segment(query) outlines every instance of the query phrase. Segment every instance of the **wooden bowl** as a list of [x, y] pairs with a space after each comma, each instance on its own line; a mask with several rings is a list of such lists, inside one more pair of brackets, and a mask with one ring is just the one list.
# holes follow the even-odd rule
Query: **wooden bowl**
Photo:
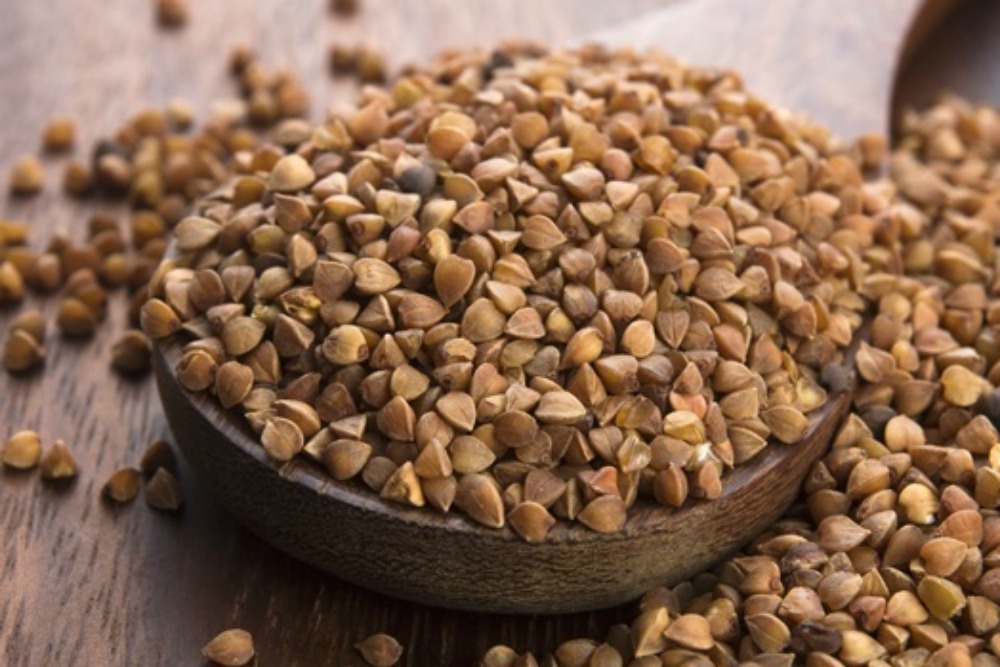
[[420, 603], [473, 611], [515, 613], [563, 613], [607, 607], [632, 600], [656, 585], [672, 584], [696, 574], [731, 554], [780, 517], [793, 502], [811, 465], [822, 456], [850, 404], [851, 388], [833, 397], [814, 414], [805, 440], [794, 446], [772, 444], [750, 462], [724, 476], [722, 497], [712, 502], [690, 502], [676, 511], [641, 501], [633, 509], [622, 533], [599, 534], [577, 525], [557, 524], [542, 545], [524, 543], [510, 528], [488, 529], [455, 512], [443, 515], [429, 508], [412, 509], [384, 500], [358, 482], [337, 482], [308, 460], [300, 458], [281, 464], [270, 459], [240, 416], [222, 409], [211, 396], [186, 392], [173, 371], [181, 355], [180, 342], [168, 338], [154, 349], [155, 375], [168, 422], [185, 457], [226, 508], [260, 538], [311, 565], [369, 589]]

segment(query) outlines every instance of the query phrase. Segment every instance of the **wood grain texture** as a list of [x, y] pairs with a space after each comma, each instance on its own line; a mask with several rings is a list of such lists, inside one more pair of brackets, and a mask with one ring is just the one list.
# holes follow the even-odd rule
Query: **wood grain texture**
[[[271, 548], [236, 525], [185, 467], [181, 472], [187, 507], [179, 517], [154, 514], [139, 504], [115, 510], [97, 501], [98, 488], [112, 469], [135, 462], [150, 439], [168, 435], [152, 382], [125, 382], [108, 373], [107, 353], [112, 335], [123, 327], [123, 304], [115, 300], [103, 336], [88, 343], [66, 343], [49, 334], [46, 372], [15, 380], [0, 372], [0, 438], [23, 426], [40, 430], [47, 443], [56, 437], [68, 438], [80, 463], [82, 476], [71, 488], [56, 492], [31, 475], [0, 474], [0, 659], [4, 665], [199, 665], [199, 648], [219, 630], [243, 626], [257, 638], [260, 665], [359, 665], [351, 645], [372, 632], [391, 631], [407, 646], [406, 665], [469, 664], [485, 647], [501, 641], [522, 649], [549, 650], [571, 636], [601, 636], [611, 623], [632, 618], [633, 605], [599, 613], [538, 617], [507, 617], [442, 611], [384, 598], [324, 575]], [[78, 120], [82, 147], [146, 104], [184, 96], [204, 112], [210, 101], [233, 93], [223, 66], [224, 51], [237, 42], [254, 42], [267, 63], [293, 65], [306, 75], [317, 112], [349, 87], [331, 82], [325, 72], [326, 45], [334, 39], [347, 43], [379, 39], [391, 43], [396, 61], [422, 57], [445, 46], [488, 46], [503, 37], [525, 36], [554, 41], [569, 40], [641, 12], [662, 7], [668, 0], [506, 0], [365, 0], [363, 14], [347, 22], [332, 19], [322, 2], [267, 0], [194, 1], [192, 23], [179, 33], [156, 30], [148, 0], [0, 0], [0, 174], [5, 174], [18, 154], [38, 150], [38, 133], [50, 115], [71, 112]], [[2, 215], [32, 221], [35, 246], [56, 229], [81, 238], [88, 211], [113, 208], [103, 203], [69, 204], [56, 195], [60, 160], [45, 159], [51, 168], [45, 195], [30, 201], [2, 200]], [[985, 79], [981, 99], [1000, 99], [1000, 78]], [[18, 311], [0, 309], [0, 328]], [[730, 12], [763, 4], [732, 2]], [[472, 20], [487, 13], [489, 23]]]
[[826, 450], [849, 405], [854, 383], [811, 415], [811, 426], [802, 441], [793, 446], [774, 445], [724, 477], [722, 495], [711, 503], [691, 501], [675, 512], [642, 500], [633, 508], [621, 533], [598, 534], [578, 525], [556, 524], [542, 544], [527, 544], [508, 527], [498, 530], [482, 527], [455, 512], [445, 515], [388, 503], [357, 482], [338, 482], [302, 458], [283, 463], [271, 461], [243, 420], [207, 395], [185, 392], [174, 371], [181, 357], [181, 342], [175, 337], [159, 343], [154, 353], [154, 371], [168, 421], [186, 458], [234, 516], [267, 541], [313, 565], [371, 589], [426, 604], [467, 610], [512, 613], [562, 613], [598, 609], [628, 602], [657, 585], [673, 585], [704, 570], [739, 548], [779, 518], [796, 499], [801, 481]]

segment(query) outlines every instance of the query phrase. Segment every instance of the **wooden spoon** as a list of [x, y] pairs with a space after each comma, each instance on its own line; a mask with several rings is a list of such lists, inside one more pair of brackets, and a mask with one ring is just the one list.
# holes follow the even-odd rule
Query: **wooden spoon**
[[[606, 607], [632, 599], [655, 585], [674, 583], [705, 569], [740, 547], [783, 514], [793, 501], [810, 466], [822, 455], [849, 406], [851, 390], [839, 393], [811, 416], [811, 426], [804, 440], [795, 446], [776, 445], [724, 477], [723, 495], [714, 502], [693, 502], [674, 512], [652, 505], [635, 506], [622, 533], [599, 534], [577, 525], [557, 524], [542, 545], [527, 545], [509, 529], [487, 529], [456, 513], [441, 515], [429, 509], [410, 509], [383, 500], [357, 482], [338, 483], [308, 461], [297, 459], [283, 464], [271, 461], [240, 417], [225, 411], [209, 396], [188, 394], [173, 373], [181, 354], [179, 340], [167, 340], [156, 347], [154, 365], [159, 390], [169, 423], [186, 458], [230, 512], [265, 540], [310, 564], [373, 590], [422, 603], [478, 611], [533, 613], [567, 612]], [[748, 3], [702, 0], [668, 9], [605, 36], [605, 42], [669, 48], [691, 62], [734, 65], [744, 70], [754, 92], [800, 108], [846, 133], [886, 130], [893, 69], [911, 27], [942, 9], [939, 3], [899, 0], [863, 3], [784, 0]]]

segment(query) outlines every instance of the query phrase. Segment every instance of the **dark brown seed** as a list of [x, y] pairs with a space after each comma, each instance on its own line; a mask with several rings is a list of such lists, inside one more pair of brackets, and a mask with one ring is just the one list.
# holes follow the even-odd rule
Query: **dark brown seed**
[[125, 332], [114, 344], [111, 351], [113, 368], [119, 372], [128, 375], [138, 375], [148, 371], [151, 363], [151, 342], [143, 331], [133, 329]]
[[176, 512], [181, 508], [183, 501], [180, 485], [175, 476], [165, 468], [157, 468], [145, 488], [145, 500], [148, 506], [159, 511]]
[[140, 460], [140, 469], [145, 477], [149, 478], [153, 476], [158, 469], [163, 468], [176, 475], [178, 471], [178, 464], [176, 456], [173, 450], [167, 442], [160, 440], [153, 442], [148, 446]]
[[189, 9], [187, 0], [156, 0], [156, 5], [157, 19], [160, 25], [166, 28], [179, 28], [187, 23], [189, 16]]

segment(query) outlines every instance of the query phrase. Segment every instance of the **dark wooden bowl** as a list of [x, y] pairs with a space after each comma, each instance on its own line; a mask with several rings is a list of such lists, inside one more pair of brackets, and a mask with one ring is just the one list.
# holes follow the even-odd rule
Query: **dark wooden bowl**
[[156, 347], [154, 354], [155, 375], [168, 422], [185, 457], [226, 508], [242, 523], [269, 543], [318, 568], [366, 588], [424, 604], [475, 611], [515, 613], [562, 613], [607, 607], [632, 600], [656, 585], [676, 583], [703, 570], [735, 551], [777, 519], [791, 505], [809, 468], [825, 451], [850, 402], [850, 390], [840, 393], [814, 414], [806, 438], [795, 446], [770, 445], [755, 459], [725, 476], [722, 497], [712, 502], [691, 502], [675, 511], [649, 504], [634, 507], [622, 533], [601, 535], [576, 525], [556, 524], [543, 545], [526, 544], [508, 528], [493, 531], [455, 513], [440, 515], [430, 508], [412, 509], [383, 500], [358, 482], [337, 482], [309, 461], [298, 458], [283, 464], [271, 460], [238, 415], [223, 410], [209, 395], [187, 393], [173, 372], [181, 353], [179, 342], [169, 339]]

